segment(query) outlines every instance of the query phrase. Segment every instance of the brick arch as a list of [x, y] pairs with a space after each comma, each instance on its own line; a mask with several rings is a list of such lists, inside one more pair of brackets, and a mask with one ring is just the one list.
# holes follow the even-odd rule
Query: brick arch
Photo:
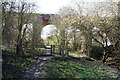
[[[50, 25], [51, 24], [51, 25], [56, 25], [53, 23], [53, 20], [55, 20], [56, 19], [56, 15], [55, 14], [40, 14], [41, 23], [43, 27], [47, 25]], [[54, 19], [52, 20], [52, 19]]]

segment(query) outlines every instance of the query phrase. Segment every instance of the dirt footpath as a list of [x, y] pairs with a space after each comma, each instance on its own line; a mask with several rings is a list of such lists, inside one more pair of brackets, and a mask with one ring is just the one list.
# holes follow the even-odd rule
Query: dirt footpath
[[41, 72], [43, 71], [43, 67], [45, 63], [49, 62], [52, 58], [52, 56], [42, 56], [40, 57], [39, 57], [37, 62], [28, 70], [26, 72], [24, 78], [29, 78], [27, 79], [36, 78], [41, 78], [42, 77], [42, 73]]

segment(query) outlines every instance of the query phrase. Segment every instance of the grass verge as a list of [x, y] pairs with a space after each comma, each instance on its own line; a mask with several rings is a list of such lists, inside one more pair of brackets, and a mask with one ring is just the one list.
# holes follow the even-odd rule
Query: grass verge
[[90, 61], [85, 61], [80, 59], [78, 60], [74, 60], [61, 57], [59, 57], [52, 60], [52, 61], [47, 63], [44, 67], [43, 76], [43, 78], [79, 78], [94, 79], [92, 78], [97, 79], [102, 78], [106, 80], [115, 79], [117, 80], [118, 79], [120, 75], [118, 73], [108, 66], [105, 65], [101, 63], [97, 63], [93, 61], [92, 62]]

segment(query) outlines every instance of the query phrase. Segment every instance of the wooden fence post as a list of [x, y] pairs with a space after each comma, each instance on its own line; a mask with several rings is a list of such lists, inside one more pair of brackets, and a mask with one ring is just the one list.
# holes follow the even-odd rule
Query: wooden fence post
[[62, 46], [62, 56], [64, 56], [64, 46]]
[[69, 56], [69, 50], [67, 48], [66, 55]]
[[53, 57], [55, 57], [55, 45], [53, 45]]
[[51, 57], [52, 55], [52, 44], [51, 46]]
[[60, 56], [61, 54], [61, 44], [60, 46]]

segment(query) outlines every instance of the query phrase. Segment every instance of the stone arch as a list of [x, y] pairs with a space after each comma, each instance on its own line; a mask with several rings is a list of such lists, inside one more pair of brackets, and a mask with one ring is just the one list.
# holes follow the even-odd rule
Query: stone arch
[[53, 44], [57, 44], [55, 43], [56, 39], [55, 41], [54, 39], [54, 43], [50, 43], [49, 39], [50, 40], [52, 40], [53, 37], [57, 39], [56, 35], [57, 37], [59, 33], [58, 32], [58, 28], [55, 26], [51, 24], [47, 25], [42, 28], [41, 34], [41, 38], [45, 40], [47, 44], [51, 44], [49, 45]]
[[[44, 39], [44, 37], [43, 37], [45, 33], [46, 35], [52, 31], [52, 34], [54, 31], [53, 32], [51, 28], [53, 28], [53, 30], [54, 30], [58, 32], [58, 27], [55, 22], [54, 22], [57, 18], [56, 17], [57, 15], [54, 14], [42, 14], [40, 15], [41, 23], [42, 24], [42, 28], [41, 28], [41, 39]], [[44, 31], [44, 29], [49, 28], [47, 31], [45, 31], [46, 33], [43, 32]], [[47, 36], [50, 37], [50, 35]], [[52, 27], [50, 28], [50, 27]], [[56, 33], [57, 34], [57, 33]], [[52, 35], [51, 36], [52, 36]]]

